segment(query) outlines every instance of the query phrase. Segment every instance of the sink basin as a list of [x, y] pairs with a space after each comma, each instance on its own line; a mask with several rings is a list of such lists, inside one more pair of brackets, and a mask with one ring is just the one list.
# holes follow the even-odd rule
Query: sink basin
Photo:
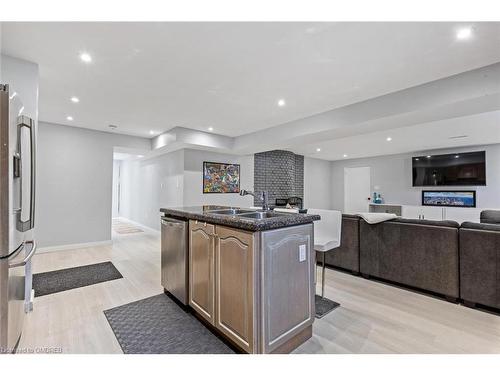
[[290, 214], [283, 213], [279, 213], [267, 211], [266, 212], [256, 211], [258, 212], [245, 213], [238, 215], [238, 216], [242, 218], [259, 219], [271, 218], [276, 217], [280, 217], [289, 215]]
[[211, 214], [226, 215], [237, 215], [249, 213], [253, 213], [256, 211], [246, 209], [232, 208], [230, 209], [226, 209], [210, 211], [209, 213]]

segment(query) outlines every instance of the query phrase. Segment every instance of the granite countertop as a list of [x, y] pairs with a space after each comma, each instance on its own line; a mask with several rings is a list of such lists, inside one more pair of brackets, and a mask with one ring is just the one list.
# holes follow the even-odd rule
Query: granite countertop
[[172, 208], [162, 208], [159, 210], [167, 216], [171, 216], [188, 219], [204, 221], [209, 223], [223, 225], [250, 231], [262, 231], [292, 226], [298, 225], [307, 224], [320, 219], [319, 215], [300, 214], [288, 213], [280, 213], [273, 217], [258, 219], [249, 218], [238, 215], [224, 215], [210, 212], [216, 210], [220, 210], [236, 208], [255, 212], [255, 210], [245, 208], [222, 206], [209, 205], [209, 206], [178, 207]]

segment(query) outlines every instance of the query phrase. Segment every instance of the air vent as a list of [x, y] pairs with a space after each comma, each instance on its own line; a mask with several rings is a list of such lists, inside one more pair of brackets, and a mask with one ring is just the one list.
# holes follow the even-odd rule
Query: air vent
[[466, 138], [469, 136], [467, 135], [458, 135], [456, 136], [452, 136], [448, 138], [450, 139], [457, 139]]

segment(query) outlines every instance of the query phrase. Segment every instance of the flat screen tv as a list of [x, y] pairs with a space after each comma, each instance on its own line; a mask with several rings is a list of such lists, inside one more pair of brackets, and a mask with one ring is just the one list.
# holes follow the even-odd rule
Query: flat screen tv
[[473, 152], [436, 155], [427, 155], [412, 157], [413, 186], [482, 186], [486, 185], [486, 172], [485, 151]]
[[422, 193], [422, 205], [427, 206], [439, 206], [462, 207], [476, 207], [476, 191], [429, 191], [424, 190]]

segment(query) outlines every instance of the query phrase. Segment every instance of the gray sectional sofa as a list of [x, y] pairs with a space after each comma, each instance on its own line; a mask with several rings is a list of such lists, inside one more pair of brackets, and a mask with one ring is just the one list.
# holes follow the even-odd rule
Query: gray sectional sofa
[[477, 304], [500, 309], [500, 216], [498, 211], [494, 211], [481, 216], [481, 223], [474, 223], [468, 222], [462, 223], [459, 233], [460, 243], [460, 274], [461, 278], [460, 283], [461, 297], [467, 306], [473, 307]]
[[500, 224], [500, 210], [485, 210], [480, 213], [480, 221], [481, 223], [494, 224]]
[[404, 219], [395, 219], [377, 224], [368, 224], [364, 220], [360, 220], [360, 271], [363, 276], [371, 276], [444, 295], [448, 299], [456, 301], [459, 297], [459, 265], [458, 236], [459, 224], [453, 221], [439, 221]]
[[462, 299], [467, 306], [479, 305], [500, 309], [500, 211], [489, 210], [481, 212], [481, 223], [466, 222], [461, 225], [453, 221], [416, 220], [399, 218], [377, 224], [368, 224], [357, 216], [343, 214], [341, 247], [326, 253], [326, 263], [331, 266], [361, 274], [365, 277], [372, 277], [439, 294], [454, 302]]

